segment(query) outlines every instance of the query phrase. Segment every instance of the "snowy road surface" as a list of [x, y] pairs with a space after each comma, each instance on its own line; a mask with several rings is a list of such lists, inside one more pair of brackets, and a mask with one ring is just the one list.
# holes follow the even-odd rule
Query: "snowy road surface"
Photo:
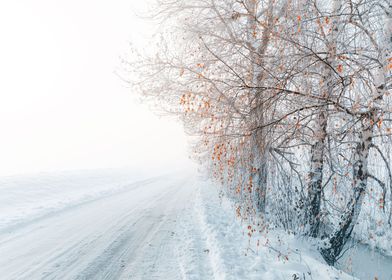
[[[90, 173], [50, 175], [21, 178], [0, 178], [0, 279], [27, 279], [31, 280], [40, 279], [168, 279], [261, 279], [265, 280], [292, 279], [295, 275], [301, 279], [354, 279], [345, 274], [327, 266], [289, 235], [277, 233], [264, 236], [247, 237], [247, 222], [242, 222], [237, 218], [233, 207], [227, 199], [219, 196], [218, 191], [211, 183], [203, 182], [197, 176], [181, 173], [151, 178], [124, 173], [99, 171]], [[287, 239], [285, 243], [281, 242], [282, 238]]]
[[176, 176], [174, 180], [168, 176], [147, 180], [129, 185], [117, 192], [101, 197], [51, 212], [43, 216], [21, 224], [3, 229], [0, 233], [0, 279], [152, 279], [157, 278], [173, 279], [181, 273], [182, 263], [178, 259], [181, 253], [175, 245], [179, 233], [176, 227], [176, 222], [191, 203], [195, 193], [196, 185], [193, 177], [180, 177]]

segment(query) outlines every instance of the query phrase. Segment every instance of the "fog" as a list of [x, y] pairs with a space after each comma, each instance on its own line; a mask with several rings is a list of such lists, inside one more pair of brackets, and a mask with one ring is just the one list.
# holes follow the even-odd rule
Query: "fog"
[[0, 26], [1, 33], [0, 56], [0, 72], [1, 76], [0, 91], [0, 176], [18, 174], [81, 169], [153, 166], [177, 167], [188, 164], [186, 141], [181, 125], [170, 119], [156, 117], [147, 106], [139, 104], [138, 98], [115, 73], [121, 66], [119, 58], [127, 53], [130, 43], [142, 45], [147, 43], [154, 26], [137, 17], [145, 8], [146, 1], [128, 0], [107, 1], [87, 0], [81, 1], [21, 0], [19, 1], [1, 1], [0, 6]]

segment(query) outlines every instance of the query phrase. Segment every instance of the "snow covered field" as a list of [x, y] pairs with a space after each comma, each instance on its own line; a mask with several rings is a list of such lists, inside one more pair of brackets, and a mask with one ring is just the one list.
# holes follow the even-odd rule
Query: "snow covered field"
[[26, 177], [9, 177], [0, 179], [0, 279], [11, 279], [356, 279], [342, 272], [324, 265], [318, 256], [298, 240], [283, 233], [271, 233], [266, 237], [254, 235], [251, 239], [247, 235], [247, 226], [238, 220], [228, 200], [221, 198], [213, 185], [200, 179], [197, 175], [178, 173], [155, 177], [129, 172], [109, 170], [48, 174]]

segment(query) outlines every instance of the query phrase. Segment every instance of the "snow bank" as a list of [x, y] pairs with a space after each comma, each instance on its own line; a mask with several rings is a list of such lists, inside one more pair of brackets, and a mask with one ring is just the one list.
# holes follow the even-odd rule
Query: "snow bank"
[[229, 200], [224, 197], [220, 197], [217, 188], [209, 183], [201, 183], [195, 206], [201, 229], [204, 234], [214, 272], [215, 279], [261, 279], [265, 280], [310, 279], [326, 280], [333, 279], [357, 279], [349, 275], [325, 264], [318, 252], [313, 249], [303, 241], [289, 234], [279, 231], [264, 232], [260, 233], [256, 225], [243, 223], [236, 217], [234, 209]]

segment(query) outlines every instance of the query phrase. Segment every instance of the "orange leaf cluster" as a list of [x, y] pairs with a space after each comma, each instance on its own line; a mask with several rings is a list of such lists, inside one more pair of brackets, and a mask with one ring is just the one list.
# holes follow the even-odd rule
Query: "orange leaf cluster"
[[390, 70], [392, 69], [392, 57], [388, 59], [388, 62], [387, 69]]
[[221, 161], [222, 155], [224, 155], [226, 152], [226, 148], [224, 143], [220, 144], [216, 144], [214, 147], [213, 156], [212, 154], [212, 159], [215, 160], [215, 159], [219, 161]]

